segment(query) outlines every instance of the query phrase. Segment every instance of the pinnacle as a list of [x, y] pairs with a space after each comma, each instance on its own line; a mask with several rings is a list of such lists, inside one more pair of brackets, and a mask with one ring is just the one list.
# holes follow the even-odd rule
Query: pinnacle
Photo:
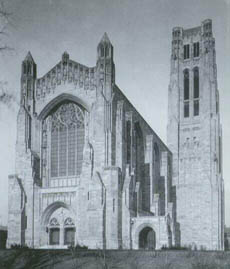
[[29, 50], [24, 60], [25, 61], [29, 61], [34, 62], [32, 55], [30, 51]]
[[100, 42], [101, 43], [110, 43], [111, 45], [111, 43], [108, 36], [106, 32], [105, 32]]

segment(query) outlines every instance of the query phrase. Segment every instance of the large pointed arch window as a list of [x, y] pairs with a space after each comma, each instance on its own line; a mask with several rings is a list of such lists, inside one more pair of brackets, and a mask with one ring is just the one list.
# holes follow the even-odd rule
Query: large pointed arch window
[[190, 70], [186, 69], [184, 71], [184, 116], [185, 118], [189, 117], [189, 94], [190, 96], [189, 87], [189, 71]]
[[65, 102], [52, 111], [47, 117], [43, 123], [43, 141], [42, 145], [43, 151], [43, 176], [50, 177], [50, 178], [69, 177], [82, 174], [81, 173], [83, 157], [84, 137], [85, 130], [84, 129], [84, 112], [81, 107], [76, 104], [72, 102]]
[[199, 71], [198, 67], [195, 67], [193, 70], [194, 87], [193, 96], [193, 110], [194, 116], [198, 116], [199, 114], [199, 94], [200, 96], [199, 88]]

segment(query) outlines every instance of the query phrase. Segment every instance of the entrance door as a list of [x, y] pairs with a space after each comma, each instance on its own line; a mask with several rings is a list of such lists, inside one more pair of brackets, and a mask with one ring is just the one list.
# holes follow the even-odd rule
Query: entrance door
[[73, 228], [65, 228], [65, 237], [64, 244], [67, 245], [74, 245], [75, 239], [75, 229]]
[[60, 229], [58, 228], [51, 228], [50, 231], [50, 245], [59, 245], [60, 235]]
[[146, 227], [140, 232], [139, 237], [139, 248], [142, 249], [148, 249], [150, 250], [155, 249], [156, 238], [155, 237], [155, 233], [153, 229], [149, 227]]

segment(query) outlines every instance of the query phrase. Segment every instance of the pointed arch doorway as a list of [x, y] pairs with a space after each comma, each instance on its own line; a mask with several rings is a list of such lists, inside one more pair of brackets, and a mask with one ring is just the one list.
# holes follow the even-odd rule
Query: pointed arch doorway
[[73, 219], [68, 209], [62, 207], [53, 212], [53, 213], [47, 226], [49, 235], [49, 245], [57, 245], [61, 246], [68, 245], [75, 245], [75, 224]]
[[41, 247], [60, 248], [67, 248], [68, 245], [76, 245], [76, 214], [70, 206], [60, 201], [56, 201], [48, 206], [43, 213], [42, 217], [42, 221], [43, 231], [41, 235]]
[[142, 229], [139, 234], [139, 249], [143, 249], [154, 250], [156, 246], [156, 238], [155, 231], [150, 227], [146, 227]]

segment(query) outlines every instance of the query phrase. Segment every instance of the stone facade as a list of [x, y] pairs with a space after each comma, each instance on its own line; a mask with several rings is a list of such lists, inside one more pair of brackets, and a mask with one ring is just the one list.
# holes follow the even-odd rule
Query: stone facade
[[64, 53], [60, 62], [41, 78], [37, 78], [36, 64], [29, 52], [22, 64], [21, 87], [21, 104], [17, 121], [16, 166], [16, 174], [9, 176], [9, 192], [8, 247], [12, 244], [26, 245], [37, 248], [45, 247], [62, 248], [70, 244], [86, 245], [90, 248], [100, 248], [115, 249], [160, 248], [164, 245], [170, 246], [176, 242], [175, 207], [172, 201], [172, 154], [132, 105], [115, 83], [115, 66], [113, 60], [113, 46], [105, 33], [97, 48], [97, 61], [95, 67], [88, 67], [71, 60], [68, 53]]
[[176, 192], [174, 198], [176, 205], [176, 221], [179, 226], [180, 233], [178, 238], [181, 245], [190, 245], [199, 248], [205, 248], [211, 250], [223, 250], [224, 246], [224, 184], [222, 176], [222, 134], [220, 121], [219, 104], [219, 94], [217, 84], [217, 75], [215, 45], [215, 40], [212, 33], [212, 20], [204, 20], [200, 26], [190, 29], [184, 29], [180, 27], [173, 28], [172, 36], [171, 71], [170, 78], [170, 82], [168, 94], [168, 137], [167, 143], [169, 148], [173, 154], [173, 185], [176, 186]]
[[68, 53], [64, 53], [60, 62], [41, 78], [37, 78], [36, 64], [29, 52], [22, 64], [21, 87], [21, 104], [17, 118], [16, 174], [9, 176], [9, 208], [7, 245], [18, 244], [39, 248], [43, 247], [62, 248], [70, 244], [86, 245], [90, 248], [125, 249], [136, 249], [140, 248], [159, 249], [163, 246], [180, 245], [201, 249], [218, 250], [224, 249], [224, 184], [222, 176], [222, 134], [220, 122], [215, 49], [211, 20], [206, 20], [199, 26], [191, 29], [173, 28], [170, 83], [168, 94], [168, 114], [167, 139], [169, 150], [135, 109], [115, 83], [115, 66], [113, 60], [113, 47], [106, 33], [98, 45], [96, 66], [88, 67], [71, 60]]

